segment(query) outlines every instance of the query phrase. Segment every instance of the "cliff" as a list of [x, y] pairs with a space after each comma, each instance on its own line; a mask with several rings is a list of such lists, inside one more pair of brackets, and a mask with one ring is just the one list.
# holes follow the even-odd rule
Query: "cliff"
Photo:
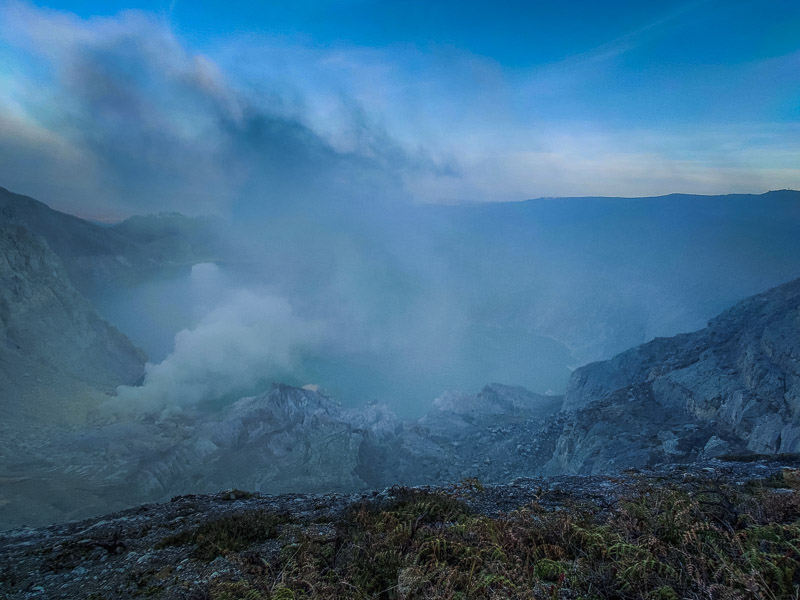
[[608, 361], [593, 363], [575, 371], [568, 385], [564, 405], [567, 423], [548, 468], [550, 472], [597, 472], [613, 470], [615, 466], [634, 466], [671, 458], [684, 460], [730, 452], [783, 453], [800, 451], [800, 280], [795, 280], [743, 301], [710, 321], [707, 327], [697, 332], [652, 341], [622, 353]]
[[61, 405], [69, 412], [69, 400], [78, 401], [93, 388], [109, 392], [122, 383], [133, 384], [143, 376], [145, 356], [123, 334], [102, 319], [87, 300], [71, 283], [61, 260], [52, 251], [44, 240], [13, 220], [0, 214], [0, 411], [6, 418], [24, 413], [27, 417], [39, 420], [53, 418], [53, 408]]

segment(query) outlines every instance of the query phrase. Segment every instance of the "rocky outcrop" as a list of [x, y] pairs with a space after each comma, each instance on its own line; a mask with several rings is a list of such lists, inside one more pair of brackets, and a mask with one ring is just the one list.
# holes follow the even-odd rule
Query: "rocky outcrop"
[[548, 427], [562, 407], [562, 396], [546, 396], [534, 393], [522, 387], [494, 383], [486, 386], [475, 395], [447, 392], [434, 400], [433, 408], [425, 417], [405, 426], [402, 436], [402, 451], [396, 455], [407, 456], [408, 470], [401, 469], [393, 475], [389, 468], [387, 475], [403, 482], [417, 484], [433, 484], [444, 481], [457, 481], [466, 477], [477, 477], [484, 481], [505, 481], [516, 476], [530, 476], [538, 473], [544, 463], [552, 454], [554, 439], [548, 435]]
[[511, 477], [535, 474], [552, 453], [553, 438], [545, 434], [547, 426], [560, 409], [563, 397], [538, 395], [523, 387], [489, 384], [476, 394], [446, 392], [434, 401], [432, 410], [422, 419], [401, 422], [384, 407], [372, 406], [354, 420], [366, 435], [360, 446], [358, 475], [371, 486], [387, 485], [392, 482], [413, 485], [458, 481], [470, 477], [478, 477], [484, 481], [504, 481]]
[[206, 492], [233, 487], [272, 493], [294, 491], [350, 491], [367, 486], [356, 473], [363, 434], [342, 417], [340, 405], [322, 393], [276, 384], [263, 395], [241, 399], [220, 413], [206, 414], [176, 414], [156, 422], [139, 420], [99, 423], [91, 427], [76, 427], [70, 430], [40, 428], [35, 431], [0, 430], [6, 442], [0, 453], [0, 528], [89, 516], [140, 502], [165, 500], [176, 494]]
[[277, 384], [264, 394], [239, 400], [223, 413], [221, 419], [208, 422], [189, 443], [190, 447], [207, 439], [214, 446], [203, 461], [202, 475], [197, 487], [207, 491], [236, 486], [259, 491], [277, 491], [350, 490], [362, 488], [365, 482], [356, 475], [361, 435], [343, 416], [340, 405], [327, 395], [316, 391]]
[[588, 365], [575, 371], [569, 383], [564, 403], [567, 425], [559, 439], [553, 459], [548, 466], [549, 472], [604, 472], [619, 466], [635, 466], [669, 458], [685, 460], [727, 452], [784, 453], [800, 451], [800, 279], [744, 300], [712, 320], [704, 330], [656, 340], [622, 353], [611, 360]]

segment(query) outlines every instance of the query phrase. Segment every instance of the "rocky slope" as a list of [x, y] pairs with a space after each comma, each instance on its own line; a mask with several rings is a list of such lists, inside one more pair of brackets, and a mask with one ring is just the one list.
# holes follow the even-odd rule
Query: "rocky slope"
[[552, 451], [556, 438], [540, 434], [561, 407], [561, 397], [540, 396], [521, 388], [492, 384], [474, 396], [445, 394], [424, 419], [402, 422], [384, 406], [373, 405], [362, 411], [344, 410], [335, 400], [318, 391], [276, 384], [263, 395], [241, 399], [220, 413], [179, 413], [159, 421], [135, 420], [109, 421], [97, 413], [95, 425], [64, 430], [6, 431], [6, 445], [0, 452], [0, 477], [6, 475], [0, 493], [0, 528], [90, 516], [147, 501], [160, 501], [177, 494], [192, 492], [208, 493], [232, 487], [270, 493], [355, 490], [396, 484], [432, 484], [478, 476], [487, 482], [505, 481], [515, 476], [535, 474]]
[[794, 598], [799, 586], [796, 518], [800, 515], [800, 492], [796, 458], [773, 462], [741, 463], [710, 462], [669, 466], [612, 477], [587, 476], [522, 479], [500, 485], [481, 485], [475, 480], [447, 488], [410, 489], [401, 487], [351, 494], [269, 496], [233, 490], [206, 496], [179, 496], [164, 504], [148, 504], [99, 518], [0, 534], [0, 599], [149, 598], [194, 600], [236, 598], [431, 598], [438, 597], [497, 598], [560, 598], [603, 597], [641, 600], [655, 598]]
[[635, 466], [668, 459], [684, 460], [730, 452], [780, 453], [800, 451], [800, 280], [795, 280], [745, 300], [710, 321], [706, 329], [669, 338], [662, 338], [624, 352], [608, 361], [594, 363], [574, 371], [565, 398], [566, 425], [548, 467], [548, 472], [607, 472], [622, 466]]
[[0, 215], [0, 413], [6, 418], [23, 414], [38, 421], [52, 416], [55, 405], [71, 401], [80, 404], [80, 395], [95, 389], [110, 391], [120, 384], [133, 384], [142, 377], [145, 357], [124, 335], [101, 319], [85, 297], [72, 286], [61, 261], [41, 238], [5, 215]]
[[551, 456], [555, 439], [546, 433], [549, 425], [558, 418], [563, 398], [559, 396], [542, 396], [521, 387], [490, 384], [474, 395], [446, 392], [434, 401], [431, 411], [421, 419], [401, 423], [390, 416], [370, 419], [365, 429], [369, 432], [360, 448], [359, 475], [372, 487], [391, 483], [416, 484], [434, 484], [446, 481], [457, 481], [465, 477], [478, 477], [488, 482], [505, 481], [516, 476], [529, 476], [538, 473], [546, 457]]
[[650, 464], [699, 460], [730, 453], [780, 453], [797, 451], [798, 364], [800, 332], [800, 279], [744, 301], [711, 321], [705, 330], [650, 342], [606, 361], [575, 370], [566, 398], [537, 395], [523, 388], [492, 384], [473, 395], [446, 393], [439, 397], [426, 417], [411, 421], [398, 419], [385, 405], [373, 404], [362, 410], [347, 410], [318, 390], [277, 385], [262, 395], [242, 399], [220, 412], [177, 413], [154, 420], [136, 419], [109, 420], [99, 412], [93, 426], [55, 435], [47, 431], [8, 437], [4, 462], [8, 476], [0, 503], [0, 521], [5, 526], [82, 517], [143, 501], [158, 501], [179, 493], [206, 492], [232, 487], [272, 493], [290, 491], [355, 490], [394, 484], [432, 484], [475, 477], [490, 483], [546, 473], [609, 473]]
[[191, 436], [174, 446], [156, 462], [141, 465], [140, 478], [152, 478], [152, 485], [160, 498], [190, 489], [208, 492], [236, 486], [251, 490], [273, 492], [359, 489], [365, 484], [356, 474], [359, 445], [364, 437], [343, 417], [339, 404], [329, 397], [316, 391], [276, 384], [266, 393], [237, 401], [219, 416], [211, 416], [192, 426]]
[[428, 415], [418, 420], [400, 420], [385, 405], [373, 404], [361, 410], [346, 410], [319, 390], [276, 385], [262, 395], [241, 399], [220, 412], [180, 412], [151, 419], [114, 416], [99, 410], [88, 427], [18, 431], [1, 424], [5, 445], [0, 451], [0, 524], [5, 527], [84, 517], [146, 501], [159, 501], [177, 494], [235, 487], [263, 492], [356, 490], [393, 484], [433, 484], [473, 477], [492, 483], [544, 473], [609, 473], [655, 463], [697, 460], [737, 452], [783, 452], [796, 450], [797, 361], [799, 280], [745, 301], [713, 320], [705, 330], [645, 344], [604, 363], [591, 364], [575, 371], [566, 397], [537, 395], [523, 388], [492, 384], [473, 395], [446, 393], [436, 399]]
[[163, 500], [180, 493], [214, 491], [233, 486], [266, 491], [358, 489], [365, 485], [354, 473], [361, 436], [340, 416], [338, 404], [323, 395], [296, 388], [277, 386], [261, 396], [242, 399], [220, 414], [177, 414], [157, 422], [142, 420], [99, 420], [93, 425], [68, 428], [39, 427], [34, 430], [9, 427], [5, 433], [5, 445], [0, 451], [0, 474], [4, 484], [0, 489], [0, 528], [78, 518], [115, 510], [140, 502]]

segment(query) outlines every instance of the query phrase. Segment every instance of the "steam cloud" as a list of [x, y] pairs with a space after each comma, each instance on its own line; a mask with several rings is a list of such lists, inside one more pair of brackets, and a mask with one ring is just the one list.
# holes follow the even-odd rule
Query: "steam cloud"
[[291, 371], [301, 354], [310, 350], [319, 343], [322, 325], [299, 318], [285, 298], [247, 290], [239, 290], [230, 294], [223, 303], [206, 314], [194, 328], [181, 330], [175, 337], [175, 350], [161, 363], [148, 365], [143, 386], [123, 386], [118, 389], [118, 396], [113, 403], [115, 410], [125, 413], [168, 413], [222, 397], [236, 391], [244, 392], [263, 379]]

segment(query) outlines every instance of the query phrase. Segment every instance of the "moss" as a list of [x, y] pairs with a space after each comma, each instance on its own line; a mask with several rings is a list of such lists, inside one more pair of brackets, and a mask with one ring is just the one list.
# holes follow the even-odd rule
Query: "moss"
[[[554, 512], [533, 506], [496, 519], [476, 514], [451, 494], [404, 488], [395, 489], [394, 499], [382, 505], [362, 504], [355, 507], [344, 521], [336, 523], [337, 539], [322, 541], [306, 538], [285, 549], [273, 570], [281, 575], [281, 585], [299, 597], [434, 598], [558, 597], [560, 590], [569, 590], [571, 597], [643, 600], [675, 600], [686, 597], [702, 597], [711, 589], [717, 597], [753, 597], [752, 589], [774, 590], [769, 598], [795, 598], [800, 591], [800, 544], [798, 514], [774, 509], [754, 490], [733, 490], [700, 481], [694, 492], [676, 488], [647, 486], [611, 509], [607, 506], [573, 506]], [[772, 494], [785, 500], [796, 493]]]
[[651, 600], [679, 600], [679, 596], [672, 587], [668, 585], [665, 585], [660, 587], [652, 593]]
[[278, 586], [270, 595], [270, 600], [293, 600], [297, 597], [294, 592], [290, 589], [282, 586]]
[[446, 522], [456, 522], [473, 512], [464, 502], [455, 496], [446, 492], [414, 488], [398, 487], [392, 489], [392, 501], [383, 509], [383, 513], [396, 515], [400, 519], [409, 519], [420, 520], [425, 523]]
[[[749, 598], [764, 600], [796, 600], [800, 595], [800, 496], [798, 471], [788, 470], [748, 486], [695, 477], [679, 484], [662, 481], [643, 483], [619, 502], [573, 502], [565, 491], [556, 510], [533, 503], [509, 514], [488, 516], [474, 512], [463, 500], [465, 493], [476, 499], [477, 485], [462, 484], [445, 491], [395, 487], [388, 500], [356, 503], [347, 511], [322, 516], [323, 527], [309, 520], [286, 527], [287, 517], [264, 510], [241, 510], [164, 538], [162, 546], [183, 546], [197, 559], [210, 560], [223, 553], [236, 568], [238, 581], [213, 581], [202, 586], [203, 597], [212, 600], [319, 600], [325, 598], [371, 598], [387, 600], [406, 598], [489, 599], [514, 597], [522, 600], [565, 598], [639, 600], [676, 600], [684, 598]], [[66, 551], [58, 560], [96, 559], [114, 544], [55, 547], [41, 556], [44, 562]], [[173, 575], [166, 569], [132, 582], [140, 593], [166, 594]], [[280, 540], [272, 544], [258, 545], [269, 538]]]

